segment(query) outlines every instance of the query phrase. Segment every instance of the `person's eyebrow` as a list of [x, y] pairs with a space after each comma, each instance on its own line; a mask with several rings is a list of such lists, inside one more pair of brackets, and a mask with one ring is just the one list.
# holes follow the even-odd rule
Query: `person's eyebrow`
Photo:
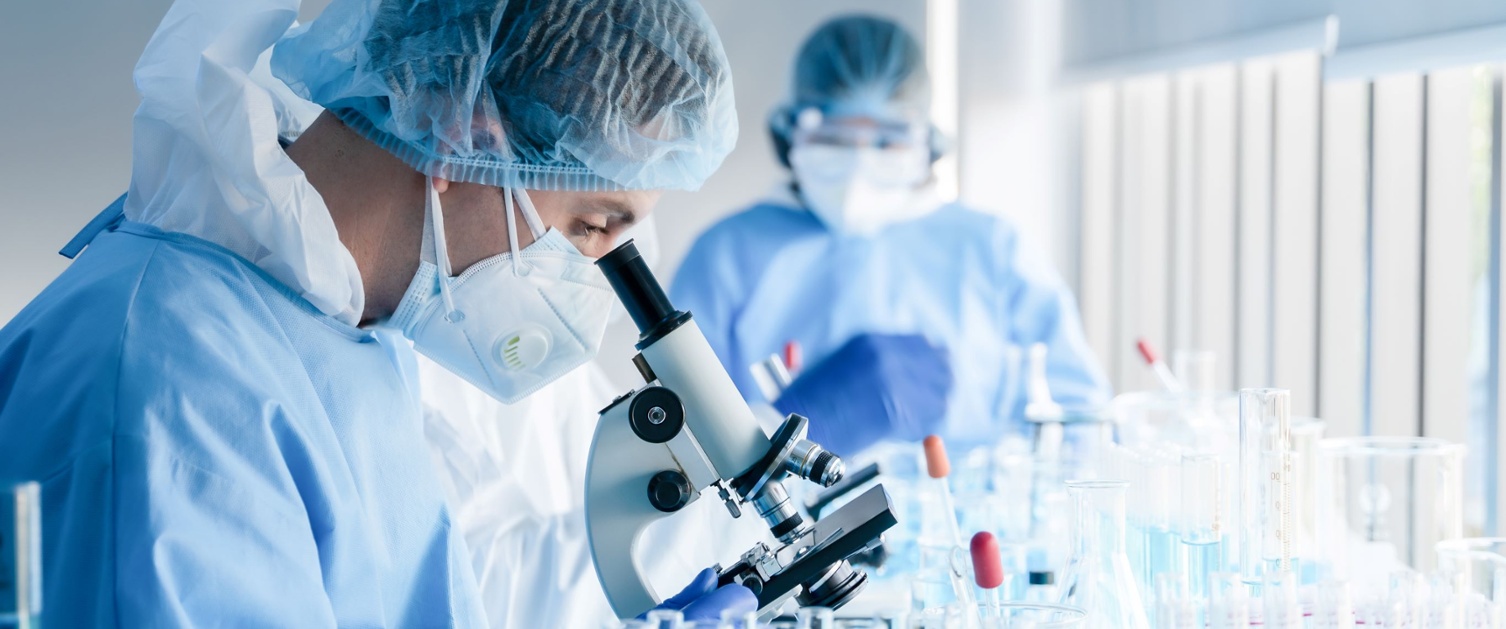
[[638, 217], [632, 207], [619, 199], [611, 198], [595, 199], [589, 206], [591, 212], [599, 214], [607, 214], [610, 219], [615, 219], [626, 225], [633, 225], [638, 221]]

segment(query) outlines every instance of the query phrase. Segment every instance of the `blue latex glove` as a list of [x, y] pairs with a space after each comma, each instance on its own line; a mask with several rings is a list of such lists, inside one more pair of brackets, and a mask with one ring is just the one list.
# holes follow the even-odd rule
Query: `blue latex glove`
[[672, 609], [681, 611], [685, 621], [690, 622], [701, 620], [720, 620], [724, 611], [730, 610], [740, 615], [757, 610], [758, 605], [757, 598], [749, 588], [739, 584], [733, 584], [717, 587], [717, 575], [713, 569], [707, 568], [699, 573], [682, 591], [666, 600], [654, 609]]
[[810, 419], [810, 438], [838, 455], [852, 455], [884, 438], [916, 440], [938, 430], [947, 412], [947, 398], [954, 382], [946, 350], [935, 347], [919, 335], [860, 335], [851, 339], [838, 350], [801, 374], [772, 405], [783, 414], [797, 413]]

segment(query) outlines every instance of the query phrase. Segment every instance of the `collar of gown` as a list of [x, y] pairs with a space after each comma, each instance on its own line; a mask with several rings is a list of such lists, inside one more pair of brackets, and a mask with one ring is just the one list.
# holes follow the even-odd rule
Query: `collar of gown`
[[292, 289], [325, 314], [355, 326], [365, 308], [362, 282], [353, 258], [341, 242], [324, 201], [280, 146], [279, 136], [294, 137], [322, 111], [317, 105], [301, 100], [269, 72], [270, 47], [295, 24], [299, 0], [253, 0], [228, 3], [217, 0], [181, 0], [172, 6], [142, 55], [133, 76], [142, 102], [133, 119], [133, 169], [124, 212], [128, 219], [204, 239], [232, 250]]

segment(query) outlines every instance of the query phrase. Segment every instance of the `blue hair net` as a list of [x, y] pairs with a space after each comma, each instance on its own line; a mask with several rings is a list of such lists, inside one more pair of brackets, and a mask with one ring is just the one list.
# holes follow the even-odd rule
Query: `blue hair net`
[[301, 96], [322, 105], [354, 129], [427, 175], [494, 186], [557, 190], [696, 189], [718, 167], [735, 143], [737, 129], [730, 72], [718, 34], [695, 0], [334, 0], [317, 20], [289, 34], [274, 47], [272, 71]]
[[770, 117], [770, 130], [781, 161], [786, 159], [792, 133], [803, 111], [814, 110], [829, 118], [859, 116], [889, 122], [925, 124], [928, 120], [930, 101], [930, 83], [922, 47], [903, 27], [889, 19], [865, 15], [854, 15], [832, 19], [813, 32], [800, 49], [795, 62], [790, 100], [775, 108]]

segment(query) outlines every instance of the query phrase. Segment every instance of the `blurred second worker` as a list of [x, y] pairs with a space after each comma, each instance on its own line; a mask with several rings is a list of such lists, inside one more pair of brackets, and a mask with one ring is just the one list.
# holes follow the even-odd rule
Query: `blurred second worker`
[[[934, 431], [962, 444], [992, 442], [1022, 426], [1029, 348], [1039, 342], [1048, 346], [1046, 375], [1056, 400], [1065, 405], [1105, 403], [1110, 389], [1085, 339], [1075, 301], [1059, 275], [1027, 243], [1014, 224], [999, 215], [943, 202], [935, 195], [932, 165], [943, 152], [943, 142], [929, 120], [930, 85], [920, 45], [903, 27], [886, 19], [861, 15], [837, 18], [816, 29], [797, 54], [790, 98], [770, 114], [769, 127], [777, 156], [793, 176], [764, 199], [714, 225], [698, 239], [678, 272], [671, 292], [674, 302], [691, 311], [746, 398], [813, 418], [812, 438], [841, 454], [854, 454], [885, 438], [917, 440]], [[792, 343], [800, 345], [806, 362], [776, 400], [766, 400], [749, 368]]]

